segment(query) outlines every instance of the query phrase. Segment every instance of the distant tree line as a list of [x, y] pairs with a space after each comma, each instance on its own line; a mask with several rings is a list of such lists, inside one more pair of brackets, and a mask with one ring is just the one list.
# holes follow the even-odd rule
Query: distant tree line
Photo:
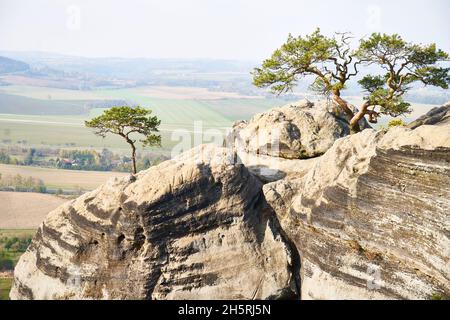
[[12, 238], [4, 237], [0, 238], [0, 271], [10, 271], [14, 269], [15, 260], [14, 257], [16, 257], [20, 254], [26, 251], [32, 240], [31, 235], [26, 237], [10, 237]]
[[[46, 167], [73, 170], [104, 171], [112, 171], [127, 172], [131, 170], [132, 166], [132, 159], [128, 156], [122, 156], [113, 152], [106, 148], [103, 149], [99, 152], [95, 150], [59, 149], [49, 148], [28, 148], [16, 146], [8, 146], [0, 150], [0, 164], [7, 164]], [[145, 169], [166, 159], [166, 157], [161, 156], [157, 157], [150, 155], [137, 154], [136, 159], [136, 165], [139, 170]]]
[[14, 191], [19, 192], [30, 192], [45, 193], [47, 192], [47, 188], [43, 181], [40, 179], [32, 177], [24, 177], [20, 174], [14, 175], [5, 175], [0, 173], [0, 190]]
[[10, 156], [3, 151], [0, 151], [0, 163], [5, 164], [12, 164], [12, 161]]

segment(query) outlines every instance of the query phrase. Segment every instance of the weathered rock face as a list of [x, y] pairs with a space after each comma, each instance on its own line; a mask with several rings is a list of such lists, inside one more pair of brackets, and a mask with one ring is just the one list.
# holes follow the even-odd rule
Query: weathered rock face
[[281, 180], [264, 186], [265, 197], [276, 212], [283, 230], [298, 249], [301, 259], [301, 299], [421, 299], [450, 296], [450, 224], [450, 126], [425, 126], [413, 130], [396, 127], [385, 134], [368, 129], [358, 134], [339, 139], [305, 176], [299, 179]]
[[422, 125], [445, 125], [450, 124], [450, 101], [445, 105], [440, 107], [436, 107], [432, 109], [424, 115], [420, 117], [416, 120], [412, 122], [408, 125], [409, 128], [414, 129]]
[[[240, 151], [289, 159], [305, 159], [322, 155], [333, 145], [334, 141], [349, 134], [348, 120], [338, 107], [325, 101], [314, 104], [306, 100], [295, 102], [254, 116], [249, 122], [243, 121], [235, 123], [232, 131], [226, 140], [226, 144]], [[368, 128], [367, 122], [363, 120], [359, 123], [362, 128]]]
[[17, 265], [13, 287], [10, 295], [11, 299], [242, 299], [291, 298], [298, 297], [297, 281], [294, 270], [295, 258], [280, 232], [272, 211], [267, 208], [262, 192], [262, 185], [243, 165], [234, 163], [235, 154], [210, 146], [202, 146], [127, 179], [110, 181], [98, 189], [64, 205], [50, 213], [39, 229], [32, 243]]
[[[331, 147], [319, 157], [304, 160], [273, 157], [234, 147], [236, 151], [212, 146], [201, 146], [130, 178], [111, 181], [98, 189], [64, 205], [48, 215], [28, 250], [21, 258], [16, 268], [11, 299], [266, 299], [289, 298], [316, 299], [424, 299], [450, 296], [450, 126], [447, 115], [442, 111], [429, 113], [434, 125], [421, 124], [414, 129], [395, 127], [386, 132], [367, 129], [357, 134], [330, 141]], [[248, 133], [258, 131], [256, 124], [273, 126], [269, 120], [255, 120], [254, 124], [244, 124], [238, 133], [249, 138], [247, 146], [254, 151], [253, 136]], [[295, 110], [313, 122], [319, 118], [308, 106]], [[286, 140], [289, 152], [303, 149]], [[289, 126], [284, 119], [278, 123], [272, 118], [275, 127]], [[281, 113], [284, 118], [294, 110]], [[330, 125], [334, 126], [339, 120], [334, 119]]]

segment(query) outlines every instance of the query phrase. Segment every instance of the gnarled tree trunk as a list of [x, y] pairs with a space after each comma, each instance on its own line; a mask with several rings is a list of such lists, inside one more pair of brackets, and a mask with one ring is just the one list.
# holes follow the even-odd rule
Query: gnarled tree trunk
[[369, 112], [368, 107], [369, 109], [370, 104], [369, 102], [365, 102], [361, 107], [359, 111], [354, 115], [349, 124], [350, 126], [351, 133], [356, 133], [360, 131], [359, 125], [358, 122]]
[[340, 93], [338, 92], [334, 92], [333, 95], [333, 100], [339, 105], [349, 118], [350, 119], [349, 123], [350, 129], [351, 134], [356, 133], [360, 131], [359, 120], [363, 117], [365, 113], [361, 113], [362, 109], [355, 115], [351, 108], [349, 106], [348, 102], [347, 102], [340, 97]]

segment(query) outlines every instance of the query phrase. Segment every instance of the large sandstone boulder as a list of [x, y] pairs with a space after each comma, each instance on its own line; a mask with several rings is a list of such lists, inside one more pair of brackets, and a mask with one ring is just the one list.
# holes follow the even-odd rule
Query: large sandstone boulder
[[[350, 133], [348, 120], [339, 108], [331, 102], [322, 101], [317, 103], [313, 103], [307, 100], [302, 100], [297, 102], [285, 105], [254, 116], [249, 122], [243, 121], [235, 123], [230, 134], [225, 141], [226, 145], [233, 147], [237, 150], [260, 155], [266, 155], [290, 159], [304, 159], [320, 156], [328, 150], [338, 138], [344, 137]], [[369, 126], [364, 119], [359, 122], [362, 129]]]
[[425, 299], [450, 297], [450, 125], [440, 126], [423, 125], [414, 130], [398, 127], [392, 129], [385, 133], [367, 129], [360, 133], [337, 140], [334, 144], [303, 177], [280, 180], [263, 186], [266, 199], [276, 212], [282, 228], [288, 237], [297, 247], [301, 260], [301, 299]]
[[124, 179], [110, 181], [96, 190], [64, 205], [49, 214], [40, 227], [31, 245], [16, 266], [10, 299], [269, 299], [298, 297], [297, 278], [293, 270], [298, 270], [297, 261], [283, 237], [271, 210], [266, 206], [260, 182], [242, 165], [236, 162], [235, 154], [212, 146], [201, 146], [176, 158]]

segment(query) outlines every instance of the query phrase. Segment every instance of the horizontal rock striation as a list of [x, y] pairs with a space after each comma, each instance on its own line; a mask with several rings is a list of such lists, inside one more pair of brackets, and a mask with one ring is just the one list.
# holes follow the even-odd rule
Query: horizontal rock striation
[[243, 165], [236, 163], [235, 155], [224, 149], [210, 146], [202, 146], [127, 179], [112, 180], [98, 189], [64, 205], [49, 214], [40, 227], [31, 245], [21, 258], [15, 270], [14, 284], [10, 295], [11, 299], [246, 299], [298, 298], [297, 280], [294, 272], [292, 252], [279, 230], [276, 219], [266, 205], [262, 192], [262, 185]]
[[301, 259], [301, 299], [426, 299], [450, 296], [450, 238], [449, 214], [450, 210], [450, 126], [422, 126], [414, 130], [396, 127], [385, 134], [368, 129], [360, 133], [338, 140], [305, 176], [299, 179], [281, 180], [264, 186], [264, 192], [267, 200], [277, 213], [282, 228], [298, 249]]

